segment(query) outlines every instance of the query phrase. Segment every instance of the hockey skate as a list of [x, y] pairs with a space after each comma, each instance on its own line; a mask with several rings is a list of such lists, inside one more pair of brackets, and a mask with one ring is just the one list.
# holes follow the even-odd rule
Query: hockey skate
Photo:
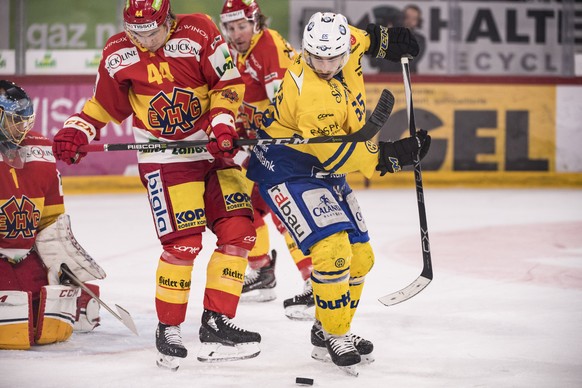
[[[314, 347], [312, 351], [312, 358], [320, 361], [327, 362], [332, 361], [325, 342], [326, 341], [324, 332], [320, 322], [316, 320], [311, 329], [311, 342]], [[373, 349], [373, 343], [357, 335], [348, 332], [348, 335], [356, 349], [360, 355], [362, 364], [368, 364], [374, 362]]]
[[274, 289], [276, 285], [275, 269], [276, 257], [276, 250], [271, 250], [271, 260], [269, 265], [255, 270], [249, 268], [245, 276], [240, 302], [267, 302], [276, 299], [276, 294]]
[[313, 295], [313, 291], [311, 283], [311, 279], [308, 278], [305, 283], [303, 292], [290, 298], [284, 300], [284, 308], [285, 314], [289, 319], [296, 320], [313, 320], [315, 313], [315, 305]]
[[330, 335], [326, 335], [327, 338], [325, 342], [326, 347], [332, 362], [336, 365], [343, 371], [352, 376], [358, 376], [356, 365], [361, 362], [361, 358], [351, 338], [350, 333], [339, 336]]
[[226, 316], [219, 313], [208, 310], [204, 310], [202, 317], [202, 323], [199, 333], [199, 337], [202, 345], [197, 357], [200, 362], [211, 362], [232, 361], [246, 359], [256, 357], [260, 352], [259, 344], [262, 338], [259, 333], [247, 331], [238, 327]]
[[159, 323], [156, 332], [156, 345], [158, 352], [156, 363], [157, 363], [158, 367], [175, 371], [179, 368], [179, 359], [187, 357], [187, 351], [182, 342], [180, 326], [170, 326]]

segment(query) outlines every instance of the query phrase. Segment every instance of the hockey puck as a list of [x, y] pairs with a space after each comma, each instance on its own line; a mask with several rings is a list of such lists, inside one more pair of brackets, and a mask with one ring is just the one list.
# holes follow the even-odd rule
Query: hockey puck
[[309, 378], [300, 377], [296, 377], [296, 384], [306, 386], [312, 386], [314, 381], [313, 379]]

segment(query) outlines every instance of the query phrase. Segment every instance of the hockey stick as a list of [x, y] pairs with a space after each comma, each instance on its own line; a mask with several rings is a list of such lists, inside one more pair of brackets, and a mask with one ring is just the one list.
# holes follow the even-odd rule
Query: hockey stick
[[118, 310], [119, 315], [114, 311], [104, 302], [90, 289], [80, 280], [70, 270], [66, 264], [61, 264], [61, 271], [66, 275], [66, 279], [71, 280], [74, 284], [78, 286], [93, 298], [117, 319], [121, 322], [135, 334], [139, 335], [135, 324], [128, 311], [116, 304], [117, 312]]
[[[386, 306], [390, 306], [407, 300], [421, 292], [431, 281], [433, 277], [432, 265], [428, 232], [421, 170], [420, 160], [417, 154], [414, 163], [414, 172], [420, 225], [421, 239], [421, 244], [423, 259], [423, 267], [420, 276], [414, 281], [403, 289], [379, 298], [379, 301]], [[409, 61], [408, 57], [403, 57], [401, 60], [407, 103], [407, 111], [408, 115], [410, 136], [416, 136], [416, 127], [415, 123], [413, 105], [410, 76]]]
[[[268, 145], [275, 144], [279, 145], [286, 144], [298, 145], [303, 144], [362, 142], [372, 139], [380, 130], [388, 119], [393, 107], [394, 101], [394, 97], [390, 91], [384, 89], [372, 113], [369, 118], [360, 130], [352, 134], [340, 136], [323, 136], [311, 138], [292, 137], [288, 138], [254, 139], [239, 139], [235, 140], [235, 146], [241, 146]], [[195, 147], [205, 147], [209, 142], [208, 138], [203, 140], [163, 142], [114, 144], [92, 144], [79, 147], [79, 152], [120, 151], [135, 150], [139, 151], [144, 150], [160, 150]]]

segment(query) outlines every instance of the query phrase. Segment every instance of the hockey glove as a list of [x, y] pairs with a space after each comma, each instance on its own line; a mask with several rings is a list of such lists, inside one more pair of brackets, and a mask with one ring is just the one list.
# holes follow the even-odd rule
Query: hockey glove
[[390, 28], [374, 24], [369, 24], [366, 30], [369, 34], [371, 42], [370, 47], [366, 54], [370, 55], [375, 58], [383, 58], [395, 62], [400, 62], [402, 56], [407, 56], [416, 57], [419, 53], [420, 49], [417, 41], [414, 35], [409, 29], [402, 27], [396, 27]]
[[393, 142], [380, 142], [379, 145], [380, 150], [379, 155], [379, 161], [375, 170], [380, 171], [380, 175], [383, 176], [388, 172], [392, 173], [400, 171], [402, 167], [414, 164], [414, 160], [417, 154], [419, 155], [419, 160], [422, 160], [430, 148], [431, 138], [425, 130], [419, 130], [414, 137], [410, 137]]
[[209, 135], [211, 140], [206, 147], [209, 153], [215, 158], [221, 157], [224, 158], [233, 158], [239, 150], [235, 144], [235, 140], [240, 138], [235, 129], [230, 126], [223, 123], [219, 123], [212, 127]]
[[83, 145], [88, 145], [88, 140], [87, 135], [82, 131], [72, 128], [63, 128], [54, 136], [53, 152], [57, 160], [61, 160], [69, 165], [79, 163], [82, 158], [88, 154], [85, 152], [79, 152], [78, 148]]

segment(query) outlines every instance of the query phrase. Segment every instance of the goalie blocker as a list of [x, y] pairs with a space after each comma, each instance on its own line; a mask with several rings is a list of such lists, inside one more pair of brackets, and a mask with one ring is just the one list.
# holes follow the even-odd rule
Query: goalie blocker
[[[16, 261], [0, 254], [0, 284], [18, 286], [10, 290], [0, 290], [0, 349], [28, 349], [35, 344], [39, 345], [65, 341], [70, 337], [73, 331], [90, 331], [99, 325], [99, 305], [97, 301], [78, 287], [59, 283], [59, 271], [61, 263], [66, 263], [78, 277], [85, 281], [105, 278], [105, 272], [78, 244], [71, 231], [68, 215], [61, 215], [55, 222], [40, 232], [37, 236], [35, 246], [23, 259]], [[99, 296], [99, 286], [92, 284], [85, 284], [95, 295]]]

